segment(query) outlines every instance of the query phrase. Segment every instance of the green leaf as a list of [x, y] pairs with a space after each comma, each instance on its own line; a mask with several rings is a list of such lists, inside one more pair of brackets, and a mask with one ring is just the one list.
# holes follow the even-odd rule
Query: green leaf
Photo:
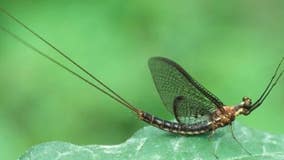
[[180, 136], [165, 132], [150, 126], [141, 129], [125, 142], [117, 145], [94, 145], [80, 146], [64, 142], [49, 142], [37, 145], [28, 150], [23, 156], [18, 159], [23, 160], [101, 160], [119, 160], [131, 159], [140, 160], [163, 160], [167, 159], [188, 160], [200, 160], [215, 159], [214, 152], [220, 159], [229, 160], [284, 160], [284, 135], [275, 135], [268, 133], [255, 130], [241, 125], [235, 122], [234, 125], [234, 133], [239, 141], [252, 155], [247, 154], [241, 147], [232, 137], [229, 127], [218, 129], [213, 136], [209, 140], [208, 135], [186, 136]]

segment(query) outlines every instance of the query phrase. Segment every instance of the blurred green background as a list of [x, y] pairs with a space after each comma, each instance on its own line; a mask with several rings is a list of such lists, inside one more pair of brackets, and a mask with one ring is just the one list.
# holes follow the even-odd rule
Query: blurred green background
[[[53, 0], [45, 1], [20, 1], [0, 0], [0, 5], [24, 22], [38, 33], [61, 49], [137, 107], [166, 119], [174, 119], [163, 106], [156, 91], [147, 66], [147, 59], [153, 56], [165, 56], [179, 63], [196, 79], [219, 97], [225, 104], [232, 105], [239, 103], [245, 94], [255, 100], [261, 93], [270, 79], [275, 68], [284, 54], [284, 1], [277, 0], [267, 1], [224, 1], [166, 1], [162, 0], [126, 1], [107, 0], [89, 1], [57, 1]], [[49, 141], [65, 141], [80, 145], [99, 144], [117, 144], [124, 141], [145, 124], [137, 119], [131, 112], [80, 80], [35, 53], [5, 33], [0, 31], [0, 159], [15, 159], [33, 145]], [[256, 110], [248, 117], [241, 116], [237, 119], [245, 125], [261, 130], [279, 134], [283, 134], [284, 110], [284, 79], [282, 78], [269, 97], [260, 108]], [[72, 68], [78, 71], [48, 47], [28, 32], [1, 13], [0, 18], [1, 24], [45, 52]]]

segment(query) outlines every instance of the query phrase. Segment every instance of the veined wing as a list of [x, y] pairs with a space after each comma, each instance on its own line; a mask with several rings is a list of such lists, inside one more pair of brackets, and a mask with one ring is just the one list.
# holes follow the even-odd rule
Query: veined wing
[[216, 110], [216, 108], [224, 106], [224, 105], [215, 95], [210, 92], [190, 76], [181, 66], [170, 60], [166, 58], [160, 57], [154, 57], [149, 60], [149, 66], [155, 85], [164, 104], [169, 111], [174, 114], [177, 121], [184, 123], [190, 124], [209, 120], [209, 115]]

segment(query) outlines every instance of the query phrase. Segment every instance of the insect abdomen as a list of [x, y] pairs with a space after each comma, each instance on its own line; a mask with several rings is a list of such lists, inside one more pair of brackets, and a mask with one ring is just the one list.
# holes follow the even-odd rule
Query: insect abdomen
[[191, 125], [184, 124], [182, 123], [172, 122], [165, 120], [161, 119], [150, 114], [145, 112], [141, 111], [139, 115], [139, 118], [145, 122], [153, 126], [169, 132], [185, 135], [195, 135], [204, 133], [210, 131], [210, 124], [208, 123], [205, 124], [199, 123]]

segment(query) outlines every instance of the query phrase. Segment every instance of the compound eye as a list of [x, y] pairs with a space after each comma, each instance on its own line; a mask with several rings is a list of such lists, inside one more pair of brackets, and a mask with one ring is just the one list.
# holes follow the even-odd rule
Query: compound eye
[[250, 98], [245, 96], [242, 98], [242, 102], [243, 101], [245, 106], [250, 106], [251, 104], [252, 103]]
[[247, 101], [249, 98], [246, 96], [245, 95], [242, 99], [242, 101]]

